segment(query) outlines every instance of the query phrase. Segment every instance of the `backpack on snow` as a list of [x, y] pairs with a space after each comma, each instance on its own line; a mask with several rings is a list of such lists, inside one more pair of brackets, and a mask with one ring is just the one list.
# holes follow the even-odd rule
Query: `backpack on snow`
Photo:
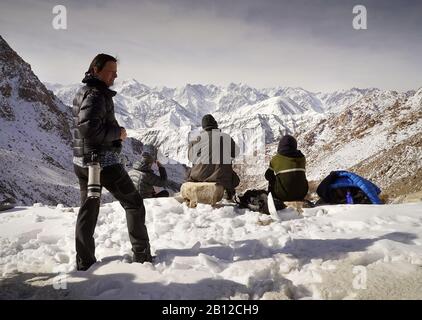
[[[242, 194], [238, 195], [234, 197], [235, 202], [239, 205], [240, 208], [247, 208], [253, 211], [269, 214], [268, 203], [268, 191], [260, 189], [252, 189], [248, 190]], [[280, 201], [278, 199], [274, 199], [274, 203], [277, 211], [285, 208], [284, 204]]]

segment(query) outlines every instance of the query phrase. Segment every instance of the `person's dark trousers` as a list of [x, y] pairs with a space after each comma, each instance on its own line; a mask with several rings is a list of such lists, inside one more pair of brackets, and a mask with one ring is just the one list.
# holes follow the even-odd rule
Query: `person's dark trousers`
[[276, 210], [281, 210], [285, 208], [286, 208], [286, 206], [283, 201], [278, 198], [274, 191], [275, 184], [276, 182], [276, 176], [274, 175], [270, 175], [269, 178], [268, 192], [271, 192]]
[[169, 197], [169, 192], [167, 190], [163, 190], [157, 193], [155, 193], [153, 197], [156, 198], [165, 197]]
[[230, 188], [225, 188], [225, 192], [224, 197], [226, 200], [232, 200], [236, 192], [235, 188], [240, 184], [240, 179], [236, 172], [233, 169], [232, 174], [232, 187]]
[[[142, 198], [135, 188], [134, 184], [121, 164], [116, 164], [102, 169], [101, 174], [101, 183], [120, 203], [126, 211], [126, 217], [129, 236], [134, 254], [145, 254], [150, 255], [149, 240], [147, 230], [145, 224], [145, 209]], [[96, 261], [95, 254], [95, 245], [93, 236], [99, 212], [100, 202], [100, 198], [87, 198], [88, 168], [84, 168], [74, 165], [74, 169], [79, 181], [81, 196], [81, 206], [78, 215], [75, 231], [77, 268], [79, 270], [86, 270]]]
[[276, 176], [272, 174], [273, 175], [269, 175], [268, 178], [266, 177], [268, 180], [268, 192], [271, 192], [273, 196], [275, 196], [274, 193], [274, 187], [276, 180]]

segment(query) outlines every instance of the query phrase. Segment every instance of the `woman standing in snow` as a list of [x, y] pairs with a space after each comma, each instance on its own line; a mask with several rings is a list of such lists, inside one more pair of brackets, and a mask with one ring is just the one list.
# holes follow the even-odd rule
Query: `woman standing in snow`
[[75, 237], [76, 243], [76, 261], [78, 270], [86, 270], [96, 262], [95, 253], [94, 232], [99, 212], [100, 199], [98, 195], [91, 197], [88, 193], [88, 186], [89, 172], [88, 163], [95, 158], [101, 168], [99, 180], [100, 185], [95, 184], [100, 195], [102, 185], [118, 200], [125, 210], [130, 241], [132, 245], [133, 257], [133, 262], [151, 262], [152, 260], [147, 230], [145, 224], [145, 209], [142, 198], [135, 188], [128, 174], [120, 162], [119, 155], [122, 148], [122, 141], [127, 138], [126, 130], [119, 125], [115, 117], [113, 99], [116, 92], [109, 89], [117, 76], [117, 61], [114, 57], [104, 54], [99, 54], [93, 60], [82, 81], [85, 85], [77, 91], [73, 104], [74, 127], [73, 132], [73, 156], [74, 170], [78, 178], [81, 192], [81, 206], [77, 217]]

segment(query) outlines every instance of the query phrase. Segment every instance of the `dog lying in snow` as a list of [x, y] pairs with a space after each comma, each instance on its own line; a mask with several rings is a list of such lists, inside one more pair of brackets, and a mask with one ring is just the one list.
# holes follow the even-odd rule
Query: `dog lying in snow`
[[211, 204], [209, 205], [215, 206], [217, 202], [221, 201], [223, 197], [224, 191], [223, 186], [217, 184], [212, 182], [187, 182], [182, 184], [181, 189], [181, 195], [184, 200], [190, 208], [195, 208], [198, 203]]

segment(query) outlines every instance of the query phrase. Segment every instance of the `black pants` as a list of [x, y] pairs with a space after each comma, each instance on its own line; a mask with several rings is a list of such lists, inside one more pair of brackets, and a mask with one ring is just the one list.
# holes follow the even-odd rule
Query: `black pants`
[[276, 210], [281, 210], [285, 208], [286, 208], [286, 206], [282, 200], [278, 198], [274, 190], [275, 185], [276, 181], [276, 176], [274, 175], [270, 175], [269, 178], [268, 192], [271, 192]]
[[271, 192], [273, 196], [273, 197], [277, 197], [275, 195], [274, 188], [276, 180], [276, 176], [272, 174], [267, 178], [269, 178], [268, 183], [269, 181], [268, 188], [268, 192]]
[[169, 197], [169, 192], [167, 190], [163, 190], [161, 191], [153, 194], [153, 198]]
[[[145, 224], [145, 209], [142, 198], [135, 188], [132, 181], [122, 165], [118, 164], [103, 168], [101, 172], [101, 185], [107, 189], [120, 203], [126, 212], [126, 217], [129, 236], [132, 246], [133, 253], [149, 252], [149, 240], [147, 230]], [[95, 253], [95, 245], [93, 236], [99, 212], [100, 202], [100, 198], [87, 198], [88, 169], [74, 165], [74, 169], [79, 181], [81, 196], [81, 205], [77, 219], [75, 236], [76, 242], [76, 258], [78, 270], [85, 270], [94, 263], [96, 262]]]

